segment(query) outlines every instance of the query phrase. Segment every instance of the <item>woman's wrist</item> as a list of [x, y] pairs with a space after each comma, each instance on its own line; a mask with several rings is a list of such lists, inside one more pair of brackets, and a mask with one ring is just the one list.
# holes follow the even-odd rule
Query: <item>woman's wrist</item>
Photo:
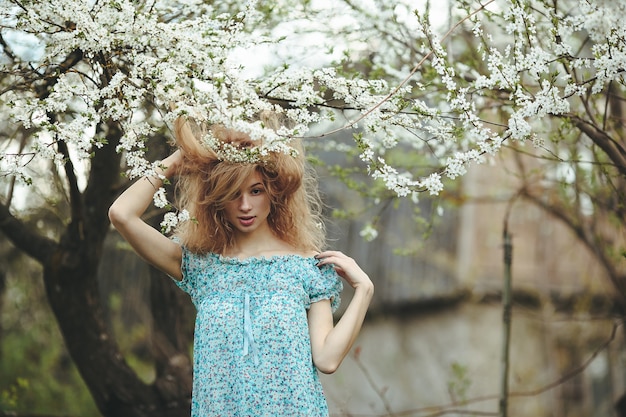
[[180, 157], [180, 151], [176, 151], [163, 160], [155, 162], [155, 171], [158, 175], [162, 175], [162, 177], [168, 178], [172, 177], [175, 173], [177, 164], [179, 163]]
[[170, 171], [171, 164], [167, 159], [162, 160], [158, 160], [153, 163], [154, 168], [153, 170], [157, 178], [162, 181], [171, 177], [171, 169]]
[[366, 281], [368, 282], [363, 282], [356, 286], [355, 288], [355, 292], [359, 292], [371, 298], [373, 296], [374, 292], [374, 286], [372, 282], [370, 281]]

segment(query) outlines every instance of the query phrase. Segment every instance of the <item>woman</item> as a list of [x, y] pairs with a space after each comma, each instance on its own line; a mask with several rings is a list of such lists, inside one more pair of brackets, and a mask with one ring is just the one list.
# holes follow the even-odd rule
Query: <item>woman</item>
[[[373, 284], [354, 260], [337, 251], [322, 251], [324, 234], [319, 222], [319, 201], [306, 167], [303, 153], [296, 142], [291, 144], [298, 152], [294, 154], [272, 153], [254, 163], [234, 163], [221, 158], [218, 150], [201, 145], [186, 119], [178, 119], [175, 124], [178, 150], [162, 161], [164, 178], [177, 176], [182, 205], [194, 218], [179, 227], [173, 240], [141, 221], [141, 216], [151, 203], [156, 187], [161, 186], [161, 178], [145, 177], [135, 182], [110, 207], [109, 216], [114, 226], [141, 257], [173, 278], [179, 287], [189, 293], [197, 309], [194, 343], [194, 377], [191, 416], [328, 416], [328, 409], [317, 372], [333, 373], [349, 351], [360, 329], [373, 294]], [[212, 135], [232, 148], [252, 150], [258, 144], [242, 133], [214, 126]], [[332, 313], [338, 306], [342, 282], [340, 276], [355, 290], [352, 300], [335, 326]]]

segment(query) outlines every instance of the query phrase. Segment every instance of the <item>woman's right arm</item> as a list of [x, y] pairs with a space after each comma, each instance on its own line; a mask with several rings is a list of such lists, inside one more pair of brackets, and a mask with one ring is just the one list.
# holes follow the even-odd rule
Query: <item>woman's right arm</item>
[[[182, 260], [182, 247], [143, 221], [141, 217], [152, 202], [155, 191], [162, 183], [158, 177], [143, 177], [134, 183], [116, 199], [109, 209], [109, 218], [114, 226], [123, 237], [143, 259], [177, 280], [182, 280], [181, 264]], [[162, 161], [162, 165], [166, 167], [163, 175], [168, 178], [176, 174], [178, 167], [182, 160], [182, 151], [178, 150]]]

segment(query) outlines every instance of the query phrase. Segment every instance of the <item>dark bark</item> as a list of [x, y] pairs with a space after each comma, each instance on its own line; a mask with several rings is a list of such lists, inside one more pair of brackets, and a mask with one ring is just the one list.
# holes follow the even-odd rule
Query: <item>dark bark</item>
[[577, 128], [587, 135], [606, 155], [611, 161], [622, 177], [626, 178], [626, 150], [623, 145], [598, 127], [578, 118], [573, 117], [572, 120], [575, 124]]
[[57, 248], [57, 243], [51, 239], [42, 236], [26, 226], [24, 223], [12, 215], [8, 207], [4, 204], [0, 204], [0, 229], [9, 240], [19, 249], [34, 259], [43, 264], [45, 263], [50, 255]]
[[618, 400], [615, 405], [615, 409], [617, 417], [626, 417], [626, 394], [625, 392]]
[[0, 417], [71, 417], [69, 416], [65, 416], [53, 415], [55, 416], [44, 414], [23, 413], [13, 412], [8, 412], [0, 410]]
[[[107, 210], [115, 196], [120, 173], [120, 155], [115, 151], [123, 132], [116, 123], [111, 122], [98, 126], [99, 132], [106, 134], [108, 145], [94, 151], [86, 190], [81, 193], [67, 147], [63, 141], [57, 141], [58, 151], [66, 156], [64, 166], [70, 211], [69, 220], [58, 243], [30, 230], [9, 212], [8, 207], [0, 206], [0, 228], [15, 245], [42, 264], [46, 291], [52, 311], [55, 315], [68, 350], [103, 416], [108, 417], [173, 416], [188, 416], [190, 407], [190, 368], [186, 374], [180, 369], [186, 369], [180, 355], [182, 341], [174, 344], [175, 348], [166, 352], [163, 362], [178, 364], [178, 368], [169, 367], [159, 374], [154, 384], [145, 384], [126, 363], [107, 324], [99, 290], [97, 272], [109, 226]], [[48, 96], [59, 76], [87, 58], [77, 49], [58, 65], [50, 67], [45, 75], [37, 79], [23, 80], [33, 86], [38, 97], [42, 99]], [[90, 64], [103, 68], [100, 79], [103, 87], [107, 85], [117, 69], [106, 55], [100, 53]], [[162, 298], [161, 310], [167, 311], [171, 300]], [[171, 340], [171, 332], [165, 332], [164, 340]], [[49, 114], [50, 120], [55, 120], [55, 115]], [[176, 317], [168, 312], [163, 316]]]
[[[193, 339], [193, 318], [195, 314], [195, 310], [187, 294], [180, 290], [168, 276], [154, 267], [150, 267], [150, 306], [153, 319], [152, 344], [156, 367], [157, 383], [160, 391], [165, 398], [170, 399], [190, 398], [192, 386], [192, 364], [188, 352], [189, 346]], [[165, 138], [157, 137], [149, 141], [147, 156], [148, 160], [160, 160], [165, 158], [171, 151]], [[158, 212], [144, 220], [153, 227], [159, 229], [163, 212]]]
[[155, 383], [162, 396], [169, 401], [178, 401], [191, 398], [192, 382], [192, 364], [188, 354], [189, 343], [193, 336], [193, 329], [188, 329], [186, 318], [190, 318], [190, 301], [182, 291], [176, 287], [174, 283], [160, 271], [152, 267], [150, 271], [151, 281], [151, 309], [154, 320], [154, 327], [152, 337], [152, 342], [156, 366], [157, 379]]
[[148, 410], [142, 410], [147, 404], [158, 403], [155, 393], [147, 386], [141, 383], [125, 362], [105, 322], [98, 289], [96, 273], [98, 260], [97, 255], [98, 242], [75, 239], [66, 239], [51, 257], [51, 261], [44, 268], [44, 281], [50, 305], [58, 322], [68, 350], [80, 373], [88, 387], [99, 409], [104, 416], [139, 416], [148, 415]]
[[[0, 312], [4, 311], [3, 310], [4, 304], [4, 297], [6, 286], [6, 273], [4, 270], [4, 268], [0, 268]], [[0, 340], [2, 340], [4, 330], [0, 322]], [[1, 346], [0, 344], [0, 360], [2, 360], [3, 356], [2, 344]]]
[[[104, 417], [188, 417], [190, 409], [190, 391], [191, 369], [186, 355], [181, 355], [183, 341], [173, 343], [174, 349], [163, 349], [162, 362], [171, 364], [163, 368], [154, 384], [145, 384], [126, 363], [107, 325], [99, 291], [97, 272], [102, 253], [104, 240], [109, 230], [107, 211], [114, 197], [120, 171], [120, 156], [114, 151], [122, 132], [114, 125], [106, 126], [109, 145], [97, 150], [94, 155], [88, 185], [82, 195], [76, 187], [70, 194], [71, 218], [58, 242], [40, 235], [10, 213], [8, 207], [0, 204], [0, 229], [15, 246], [41, 263], [43, 267], [44, 284], [50, 305], [58, 323], [69, 353], [91, 393], [98, 408]], [[171, 296], [162, 296], [159, 302], [163, 317], [176, 317], [168, 309], [171, 305]], [[170, 331], [165, 330], [163, 340], [169, 341], [173, 336]], [[68, 163], [66, 170], [74, 170]], [[171, 322], [166, 327], [173, 327]]]
[[104, 416], [134, 417], [145, 416], [184, 416], [188, 414], [188, 396], [161, 395], [158, 384], [148, 385], [141, 381], [135, 373], [125, 362], [106, 322], [98, 286], [97, 272], [102, 253], [103, 243], [109, 228], [107, 210], [114, 196], [114, 190], [119, 175], [120, 157], [114, 150], [122, 133], [115, 125], [108, 127], [108, 146], [98, 150], [93, 158], [88, 185], [83, 195], [71, 193], [72, 218], [55, 250], [44, 265], [44, 281], [49, 301], [60, 327], [69, 352], [91, 393], [99, 409]]

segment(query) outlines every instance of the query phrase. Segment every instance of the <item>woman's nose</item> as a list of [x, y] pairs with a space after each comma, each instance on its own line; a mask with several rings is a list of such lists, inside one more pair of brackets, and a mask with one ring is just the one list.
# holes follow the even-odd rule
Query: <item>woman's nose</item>
[[240, 198], [240, 202], [239, 206], [240, 210], [244, 211], [248, 211], [252, 208], [250, 202], [249, 197], [245, 196], [247, 195], [242, 195]]

